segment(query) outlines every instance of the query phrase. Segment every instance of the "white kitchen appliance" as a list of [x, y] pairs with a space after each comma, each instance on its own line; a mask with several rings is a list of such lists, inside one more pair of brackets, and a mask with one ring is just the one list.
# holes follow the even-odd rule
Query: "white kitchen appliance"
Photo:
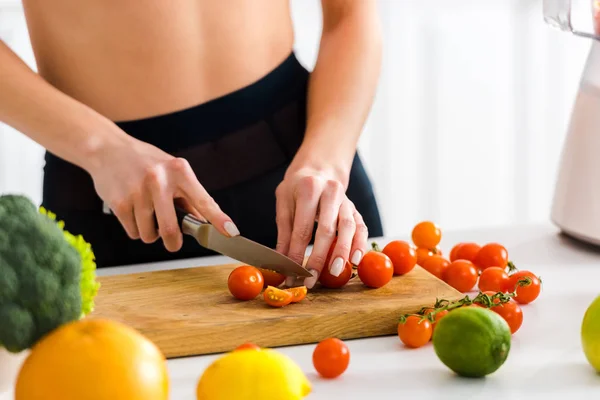
[[551, 213], [551, 220], [567, 235], [592, 244], [600, 245], [600, 0], [544, 0], [544, 20], [552, 26], [590, 40], [590, 49], [573, 108], [559, 167]]

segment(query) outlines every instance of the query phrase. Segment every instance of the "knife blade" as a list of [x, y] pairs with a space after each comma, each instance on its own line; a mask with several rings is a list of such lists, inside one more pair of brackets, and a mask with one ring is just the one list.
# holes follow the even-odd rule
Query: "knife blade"
[[[194, 237], [198, 243], [203, 247], [249, 265], [274, 271], [284, 275], [298, 278], [305, 277], [310, 277], [313, 275], [301, 265], [295, 262], [288, 257], [268, 247], [256, 242], [242, 236], [230, 237], [221, 234], [212, 224], [199, 220], [184, 210], [176, 206], [175, 209], [180, 228], [184, 234]], [[103, 211], [107, 214], [112, 214], [112, 212], [104, 203]]]

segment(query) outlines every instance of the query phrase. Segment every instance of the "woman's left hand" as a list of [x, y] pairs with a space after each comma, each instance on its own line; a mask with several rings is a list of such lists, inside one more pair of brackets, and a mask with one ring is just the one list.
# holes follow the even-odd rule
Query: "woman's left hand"
[[[284, 179], [276, 190], [276, 221], [278, 230], [277, 251], [302, 264], [313, 233], [315, 220], [318, 222], [313, 248], [306, 265], [314, 277], [305, 279], [304, 283], [309, 289], [314, 286], [323, 268], [328, 268], [331, 274], [339, 277], [349, 259], [355, 266], [360, 262], [367, 248], [368, 230], [361, 215], [345, 194], [346, 188], [333, 171], [304, 167], [296, 170], [289, 170]], [[329, 260], [329, 265], [325, 265], [331, 245], [336, 237], [337, 232], [337, 242]], [[288, 284], [292, 283], [293, 279], [288, 279]]]

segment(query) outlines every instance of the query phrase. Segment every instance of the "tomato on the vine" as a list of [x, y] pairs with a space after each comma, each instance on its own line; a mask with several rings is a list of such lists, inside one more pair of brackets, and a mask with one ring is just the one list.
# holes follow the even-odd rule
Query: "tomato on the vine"
[[482, 247], [476, 243], [472, 242], [464, 242], [459, 244], [454, 256], [456, 258], [449, 260], [453, 262], [460, 259], [470, 261], [474, 263], [476, 255]]
[[[432, 335], [434, 330], [435, 332], [436, 325], [439, 320], [449, 313], [449, 311], [447, 310], [441, 310], [436, 313], [434, 317], [434, 321], [432, 324]], [[424, 315], [428, 315], [434, 312], [434, 308], [425, 310]]]
[[477, 282], [478, 272], [474, 265], [470, 261], [464, 260], [456, 260], [449, 265], [445, 270], [443, 274], [443, 280], [457, 290], [464, 293], [473, 289]]
[[503, 268], [497, 267], [489, 267], [481, 272], [479, 279], [479, 290], [483, 292], [490, 291], [495, 292], [504, 292], [507, 287], [509, 279], [508, 275]]
[[373, 251], [369, 251], [363, 258], [358, 266], [357, 270], [358, 276], [365, 285], [372, 288], [379, 288], [390, 282], [393, 276], [394, 270], [392, 262], [388, 256], [381, 252]]
[[402, 275], [411, 271], [417, 263], [417, 257], [416, 250], [408, 242], [399, 240], [389, 242], [383, 249], [382, 252], [388, 256], [392, 262], [394, 269], [394, 275]]
[[450, 262], [441, 256], [437, 255], [432, 255], [425, 260], [422, 265], [422, 268], [426, 270], [433, 275], [440, 279], [443, 279], [443, 274], [450, 264]]
[[260, 268], [258, 268], [261, 273], [262, 273], [264, 280], [264, 287], [270, 286], [277, 287], [281, 285], [285, 280], [286, 279], [285, 275], [276, 272], [271, 270]]
[[489, 243], [485, 245], [478, 251], [474, 261], [475, 266], [481, 270], [491, 267], [496, 267], [505, 268], [508, 263], [508, 253], [505, 247], [498, 243]]
[[519, 305], [515, 302], [511, 300], [509, 302], [492, 306], [490, 309], [498, 314], [503, 317], [508, 324], [510, 328], [512, 335], [521, 327], [523, 320], [523, 314], [521, 309]]
[[[524, 271], [519, 271], [510, 275], [507, 283], [506, 290], [510, 292], [515, 291], [515, 295], [514, 300], [521, 304], [527, 304], [532, 302], [539, 296], [541, 289], [541, 283], [538, 276], [530, 271], [522, 270]], [[529, 284], [522, 286], [518, 283], [521, 279], [523, 281], [529, 278]]]
[[232, 295], [238, 299], [246, 301], [256, 298], [260, 293], [263, 288], [264, 279], [261, 273], [257, 268], [250, 266], [241, 266], [234, 269], [230, 274], [228, 278], [228, 288]]
[[261, 348], [257, 345], [253, 343], [244, 343], [236, 348], [235, 351], [246, 350], [260, 350]]
[[406, 321], [399, 323], [397, 329], [400, 340], [407, 346], [413, 348], [418, 348], [428, 343], [431, 339], [433, 330], [431, 322], [427, 319], [415, 315], [411, 315], [406, 318]]
[[283, 307], [291, 303], [293, 299], [293, 294], [289, 291], [284, 289], [280, 289], [270, 286], [268, 286], [263, 293], [263, 297], [266, 303], [271, 306], [276, 307]]
[[[346, 261], [344, 269], [340, 275], [336, 277], [337, 276], [332, 275], [327, 267], [323, 268], [318, 280], [323, 287], [335, 289], [340, 288], [344, 286], [348, 283], [352, 276], [353, 268], [352, 264], [348, 261]], [[331, 259], [332, 254], [334, 249], [337, 242], [337, 236], [331, 245], [324, 265], [326, 266], [330, 265]]]
[[313, 359], [313, 365], [318, 373], [324, 378], [331, 379], [340, 376], [348, 367], [350, 359], [350, 353], [348, 348], [344, 342], [336, 338], [328, 338], [318, 343], [313, 352], [312, 361]]
[[307, 287], [305, 286], [297, 286], [299, 287], [288, 288], [284, 290], [291, 292], [293, 297], [292, 297], [291, 303], [296, 303], [301, 301], [306, 297], [307, 293]]
[[423, 221], [414, 226], [412, 233], [412, 238], [413, 242], [417, 247], [422, 248], [433, 249], [437, 247], [441, 240], [442, 233], [439, 227], [434, 223], [430, 221]]

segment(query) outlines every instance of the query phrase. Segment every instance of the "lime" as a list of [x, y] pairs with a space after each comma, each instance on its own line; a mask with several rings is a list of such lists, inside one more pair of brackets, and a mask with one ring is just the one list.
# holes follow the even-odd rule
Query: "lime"
[[581, 338], [583, 351], [588, 361], [595, 370], [600, 372], [600, 296], [597, 296], [589, 306], [584, 315], [581, 330]]
[[511, 331], [505, 320], [496, 313], [487, 309], [476, 307], [463, 307], [452, 311], [438, 321], [433, 337], [433, 342], [435, 353], [444, 364], [458, 375], [468, 377], [481, 377], [491, 374], [501, 367], [509, 355], [511, 343]]

